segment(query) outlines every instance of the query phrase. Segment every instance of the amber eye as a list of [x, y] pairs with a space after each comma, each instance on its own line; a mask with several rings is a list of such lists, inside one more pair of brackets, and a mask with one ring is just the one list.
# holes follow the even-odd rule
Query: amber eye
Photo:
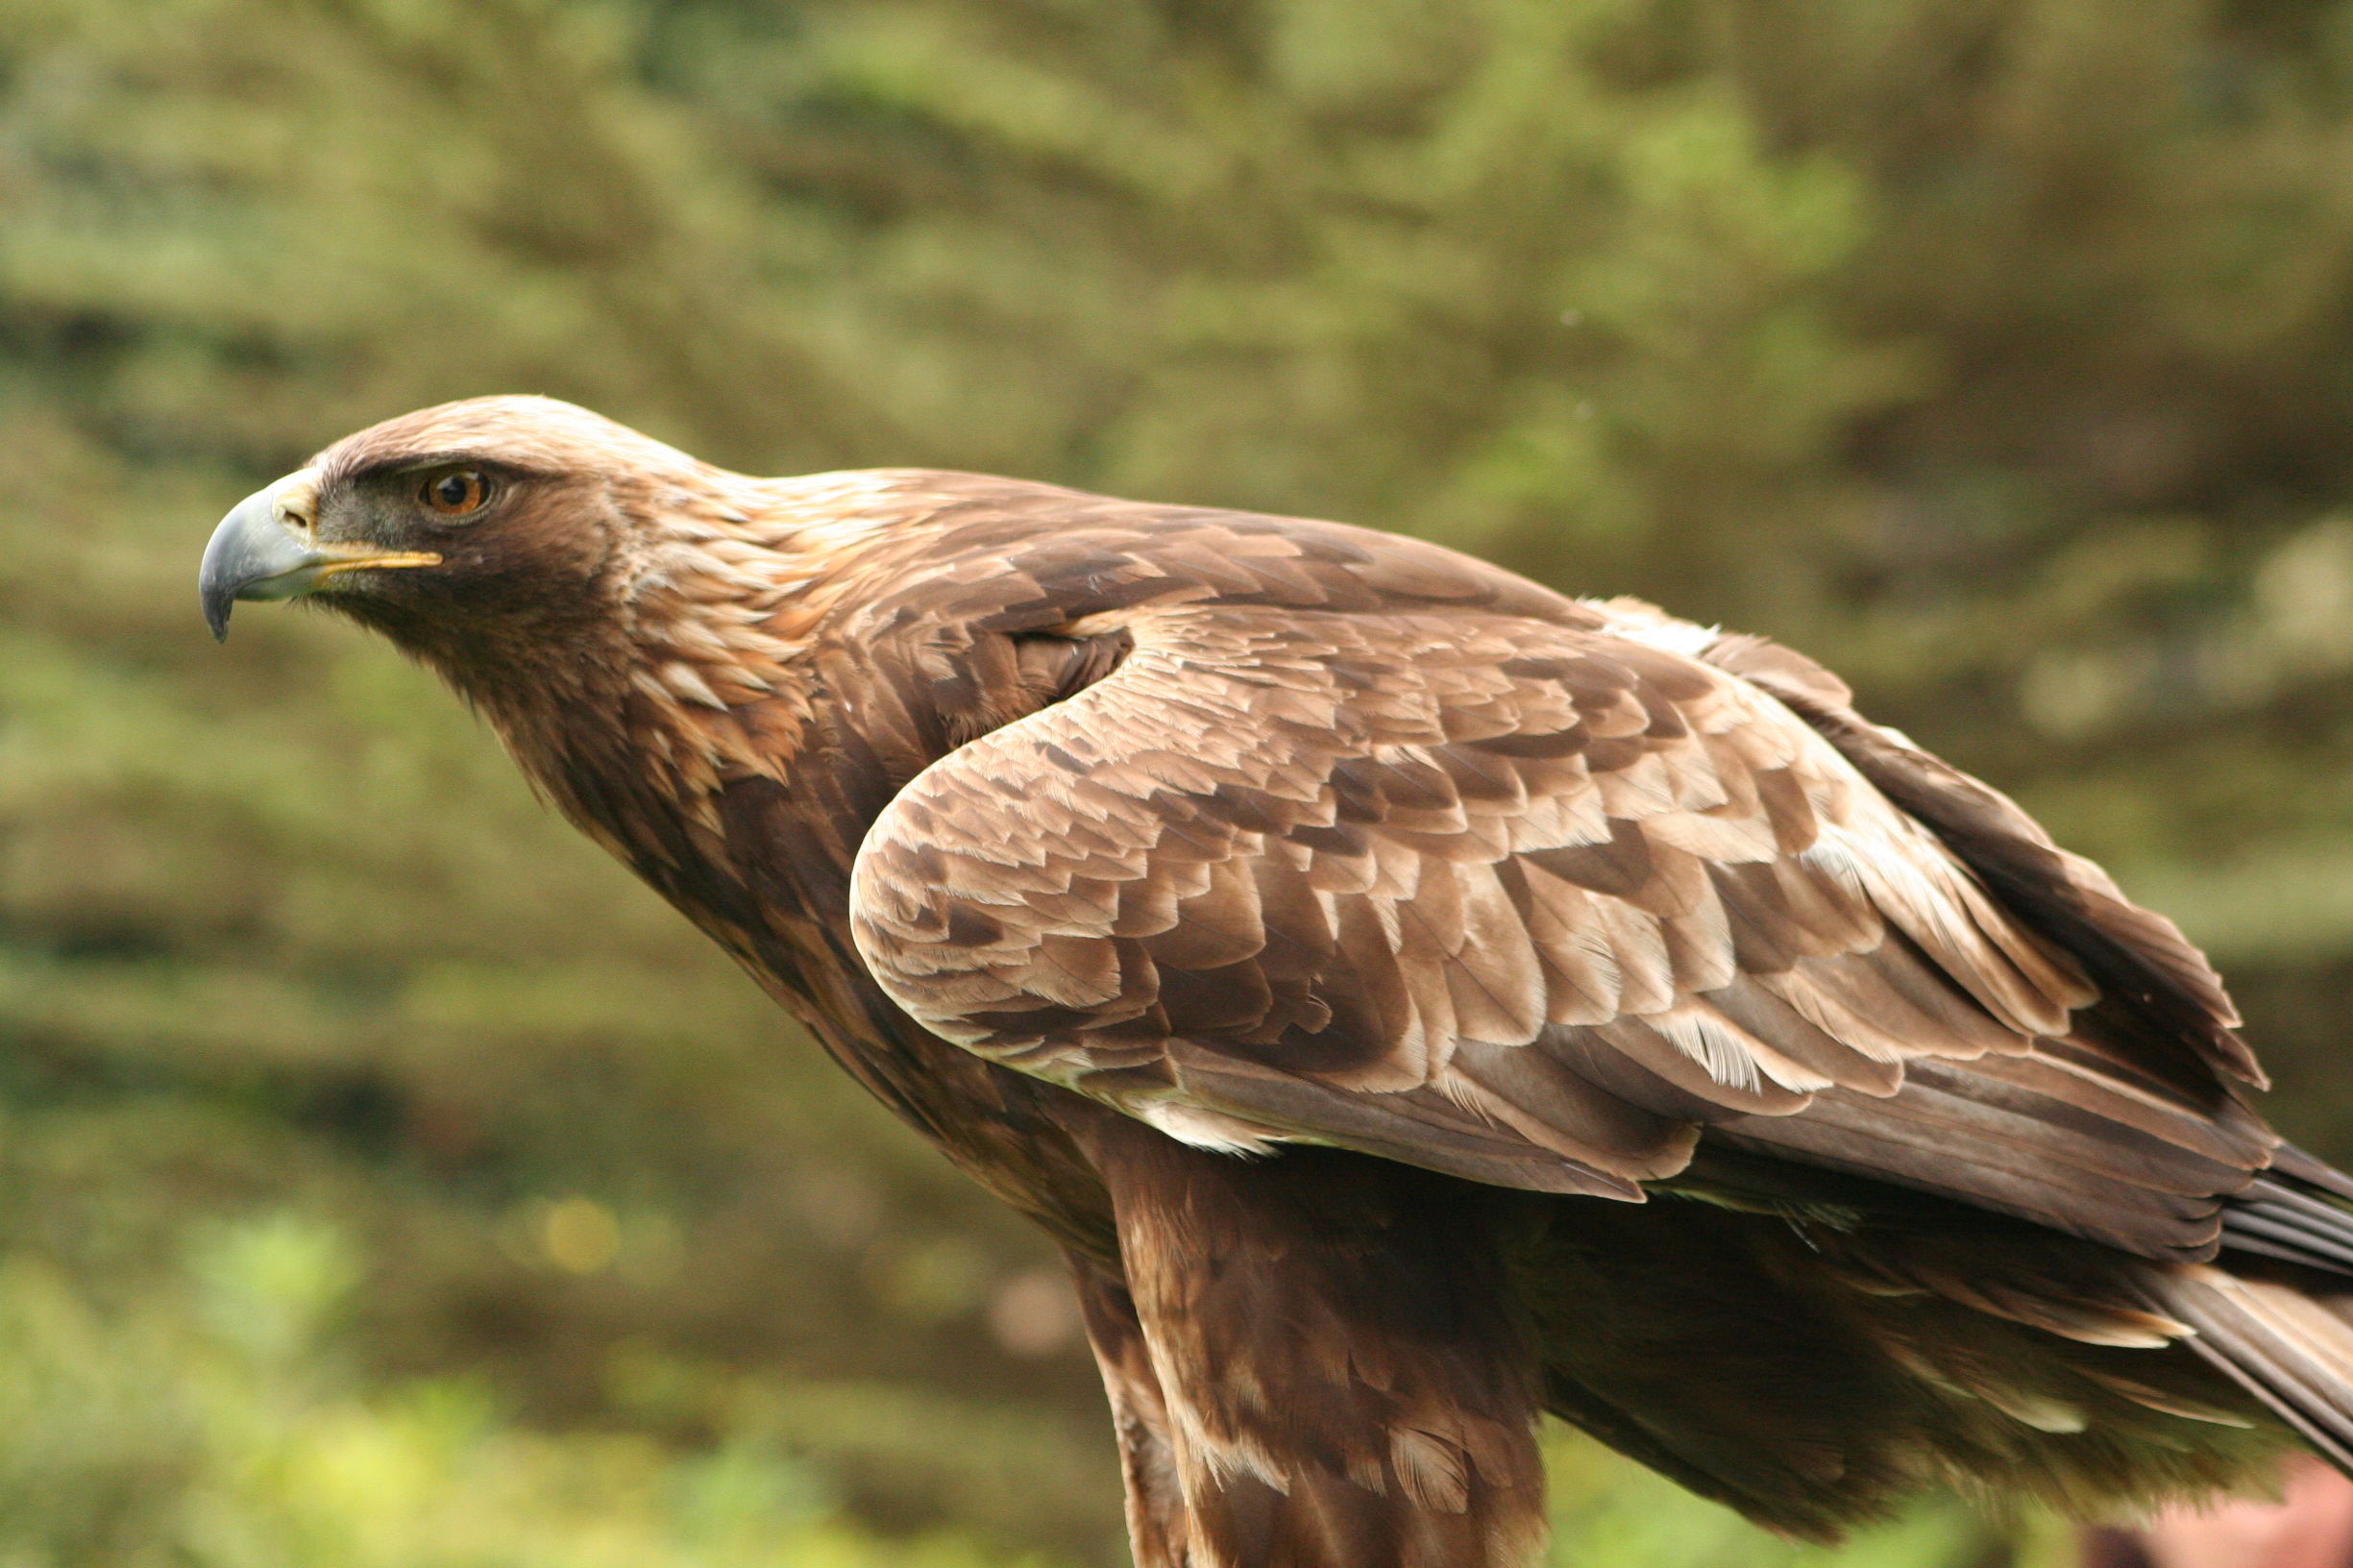
[[425, 480], [421, 492], [421, 499], [433, 512], [446, 517], [461, 517], [478, 510], [488, 498], [489, 488], [485, 476], [478, 470], [456, 470], [436, 475]]

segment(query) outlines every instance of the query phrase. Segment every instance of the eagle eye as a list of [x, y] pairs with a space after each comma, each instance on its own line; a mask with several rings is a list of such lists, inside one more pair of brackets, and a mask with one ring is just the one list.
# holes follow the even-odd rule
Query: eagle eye
[[485, 475], [479, 470], [461, 469], [442, 472], [427, 478], [421, 487], [420, 498], [429, 508], [438, 515], [451, 518], [463, 517], [478, 511], [488, 499], [490, 488]]

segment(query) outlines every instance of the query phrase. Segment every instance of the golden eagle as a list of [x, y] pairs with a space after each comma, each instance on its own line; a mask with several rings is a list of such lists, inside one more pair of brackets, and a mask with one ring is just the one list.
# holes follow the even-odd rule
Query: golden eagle
[[1858, 715], [1839, 679], [1786, 649], [1677, 621], [1639, 601], [1573, 600], [1438, 546], [1323, 522], [1124, 502], [1008, 478], [908, 469], [761, 479], [727, 473], [565, 403], [510, 396], [435, 406], [356, 433], [232, 510], [205, 554], [201, 598], [216, 634], [236, 600], [313, 595], [433, 667], [484, 714], [545, 796], [721, 943], [869, 1089], [1063, 1246], [1112, 1401], [1138, 1560], [1147, 1568], [1500, 1568], [1531, 1559], [1544, 1519], [1535, 1424], [1545, 1410], [1772, 1528], [1816, 1537], [1941, 1480], [2036, 1492], [2074, 1508], [2232, 1482], [2286, 1437], [2353, 1463], [2353, 1181], [2280, 1142], [2245, 1102], [2262, 1076], [2202, 954], [1994, 791]]

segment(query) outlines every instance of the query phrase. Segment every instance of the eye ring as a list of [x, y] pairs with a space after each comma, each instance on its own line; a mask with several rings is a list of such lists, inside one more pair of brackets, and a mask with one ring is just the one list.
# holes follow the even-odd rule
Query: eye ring
[[477, 512], [487, 502], [491, 492], [488, 478], [481, 471], [473, 469], [453, 469], [429, 476], [420, 486], [419, 499], [430, 511], [444, 518], [461, 518]]

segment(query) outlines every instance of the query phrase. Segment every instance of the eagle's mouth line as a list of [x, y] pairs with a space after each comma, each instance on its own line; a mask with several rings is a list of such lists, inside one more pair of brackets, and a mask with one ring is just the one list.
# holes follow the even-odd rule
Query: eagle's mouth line
[[[438, 566], [444, 561], [440, 553], [428, 551], [390, 551], [332, 557], [311, 569], [313, 581], [357, 569], [390, 569]], [[331, 551], [337, 547], [328, 545], [327, 550]], [[364, 550], [368, 547], [345, 547]]]

